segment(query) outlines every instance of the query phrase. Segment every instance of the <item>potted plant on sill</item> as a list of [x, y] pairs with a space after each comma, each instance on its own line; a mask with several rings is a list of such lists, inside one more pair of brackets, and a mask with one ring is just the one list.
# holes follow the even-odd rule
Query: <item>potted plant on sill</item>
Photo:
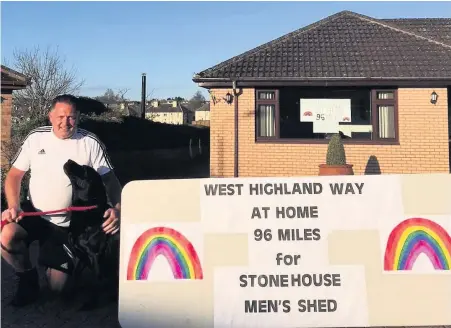
[[353, 169], [353, 165], [346, 164], [346, 156], [344, 146], [340, 134], [334, 134], [329, 141], [326, 158], [326, 164], [319, 164], [319, 176], [334, 175], [354, 175]]

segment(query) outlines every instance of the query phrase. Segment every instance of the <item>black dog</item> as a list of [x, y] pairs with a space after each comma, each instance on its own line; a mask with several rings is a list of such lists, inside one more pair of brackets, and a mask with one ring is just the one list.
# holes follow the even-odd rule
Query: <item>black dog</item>
[[86, 309], [91, 309], [97, 305], [101, 282], [108, 281], [114, 284], [108, 284], [114, 297], [117, 292], [118, 275], [119, 247], [118, 238], [119, 232], [112, 236], [104, 233], [102, 225], [105, 220], [103, 216], [106, 210], [110, 208], [107, 197], [106, 190], [101, 177], [93, 168], [85, 165], [80, 165], [69, 159], [63, 167], [65, 173], [71, 181], [73, 193], [72, 198], [72, 206], [96, 206], [96, 208], [81, 212], [73, 211], [71, 214], [71, 218], [69, 230], [69, 245], [67, 245], [74, 258], [74, 275], [75, 285], [83, 270], [87, 268], [93, 272], [97, 280], [95, 286], [100, 287], [92, 289], [90, 295], [85, 295], [87, 301], [82, 308]]

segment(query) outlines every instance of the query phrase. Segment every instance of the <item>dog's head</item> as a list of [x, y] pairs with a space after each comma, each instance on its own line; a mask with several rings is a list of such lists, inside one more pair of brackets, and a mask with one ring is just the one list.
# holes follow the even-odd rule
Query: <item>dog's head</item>
[[107, 203], [107, 197], [105, 187], [101, 177], [96, 170], [89, 166], [79, 164], [72, 160], [68, 160], [63, 167], [65, 173], [71, 181], [73, 193], [73, 206], [87, 206], [96, 205], [103, 208]]

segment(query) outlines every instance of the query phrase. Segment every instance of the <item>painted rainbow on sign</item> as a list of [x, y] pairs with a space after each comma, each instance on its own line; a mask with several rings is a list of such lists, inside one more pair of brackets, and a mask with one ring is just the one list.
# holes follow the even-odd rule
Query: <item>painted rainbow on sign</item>
[[172, 270], [175, 279], [203, 279], [203, 273], [199, 259], [195, 249], [189, 240], [179, 232], [171, 228], [163, 227], [154, 227], [144, 232], [136, 241], [133, 246], [128, 263], [127, 276], [127, 280], [147, 280], [151, 268], [154, 261], [159, 255], [163, 255], [167, 260]]
[[389, 236], [386, 247], [384, 263], [384, 271], [390, 271], [411, 270], [418, 256], [423, 253], [427, 256], [436, 270], [451, 270], [451, 237], [443, 227], [437, 223], [428, 219], [420, 218], [410, 218], [397, 225], [392, 231]]

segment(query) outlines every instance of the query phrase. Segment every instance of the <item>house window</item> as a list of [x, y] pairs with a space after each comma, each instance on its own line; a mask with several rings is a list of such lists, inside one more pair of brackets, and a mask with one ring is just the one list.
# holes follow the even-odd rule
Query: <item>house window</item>
[[271, 137], [271, 138], [276, 136], [276, 124], [278, 101], [277, 103], [278, 93], [276, 90], [269, 90], [267, 91], [257, 91], [256, 103], [257, 127], [256, 125], [257, 136], [264, 138]]
[[397, 138], [396, 133], [396, 121], [397, 123], [396, 114], [396, 105], [395, 100], [396, 98], [394, 90], [373, 90], [373, 107], [375, 108], [376, 116], [374, 119], [377, 123], [378, 130], [377, 131], [376, 139], [383, 140], [394, 140]]
[[332, 133], [340, 133], [346, 142], [392, 143], [397, 141], [397, 113], [396, 90], [387, 90], [364, 88], [288, 88], [256, 90], [256, 126], [255, 124], [257, 141], [270, 142], [326, 142]]

